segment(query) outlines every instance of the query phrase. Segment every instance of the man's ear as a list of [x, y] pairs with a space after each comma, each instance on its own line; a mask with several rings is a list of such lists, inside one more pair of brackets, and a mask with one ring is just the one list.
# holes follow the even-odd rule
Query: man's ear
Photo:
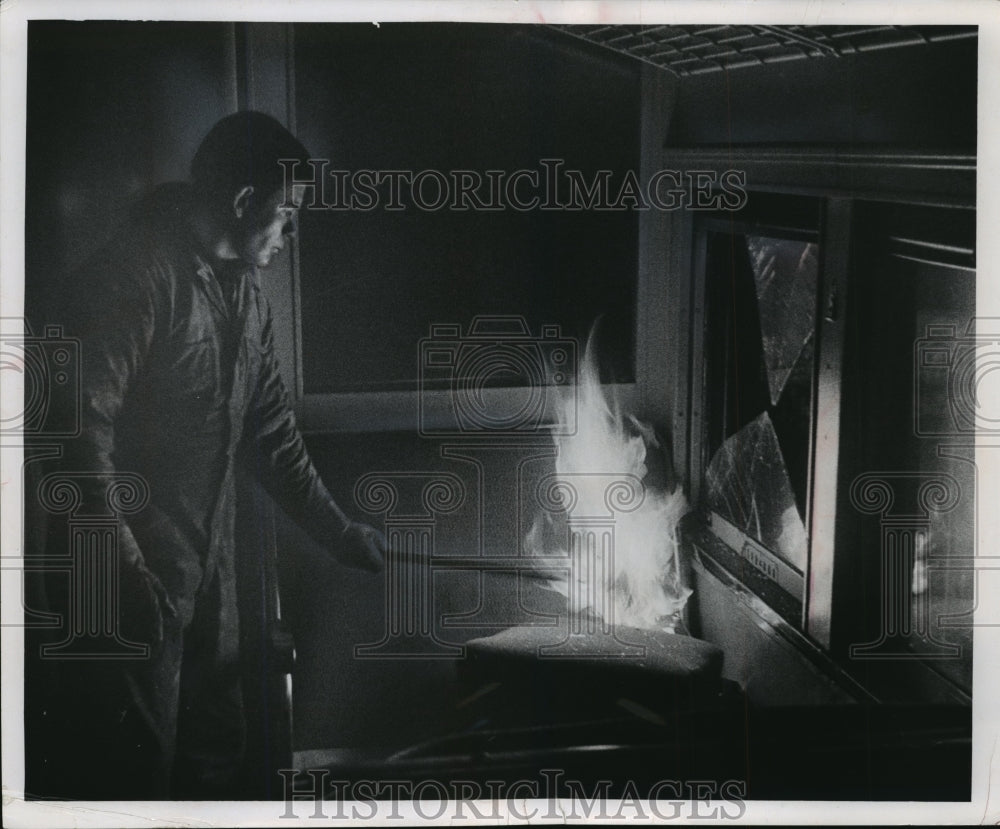
[[233, 202], [233, 207], [236, 218], [242, 218], [249, 206], [251, 198], [254, 192], [253, 186], [247, 185], [240, 190], [235, 196]]

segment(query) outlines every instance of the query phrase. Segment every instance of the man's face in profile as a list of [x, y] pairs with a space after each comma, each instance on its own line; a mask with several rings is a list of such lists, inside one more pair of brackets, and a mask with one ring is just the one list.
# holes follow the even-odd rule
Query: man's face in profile
[[271, 194], [257, 209], [251, 211], [240, 221], [238, 237], [235, 241], [238, 255], [246, 262], [261, 268], [267, 267], [271, 262], [273, 257], [285, 247], [285, 238], [295, 233], [298, 210], [304, 196], [304, 185], [295, 185], [286, 189], [280, 189]]

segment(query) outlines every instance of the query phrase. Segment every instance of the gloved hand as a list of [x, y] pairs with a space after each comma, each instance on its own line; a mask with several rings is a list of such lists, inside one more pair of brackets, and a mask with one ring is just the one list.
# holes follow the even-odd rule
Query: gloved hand
[[166, 618], [176, 618], [177, 612], [159, 579], [141, 562], [122, 563], [119, 573], [119, 631], [122, 637], [129, 642], [148, 645], [154, 650], [162, 644], [164, 636], [164, 623]]
[[383, 569], [387, 545], [386, 539], [383, 533], [370, 525], [354, 521], [348, 521], [340, 535], [334, 542], [334, 555], [341, 564], [354, 568], [367, 570], [371, 572], [379, 572]]

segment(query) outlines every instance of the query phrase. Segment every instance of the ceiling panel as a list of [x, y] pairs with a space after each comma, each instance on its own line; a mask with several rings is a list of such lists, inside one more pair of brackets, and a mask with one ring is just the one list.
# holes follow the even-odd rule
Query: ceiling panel
[[680, 77], [724, 70], [745, 69], [789, 60], [832, 58], [879, 49], [922, 46], [939, 41], [976, 37], [977, 26], [863, 26], [657, 25], [638, 26], [628, 25], [564, 25], [552, 27], [570, 35], [664, 68]]

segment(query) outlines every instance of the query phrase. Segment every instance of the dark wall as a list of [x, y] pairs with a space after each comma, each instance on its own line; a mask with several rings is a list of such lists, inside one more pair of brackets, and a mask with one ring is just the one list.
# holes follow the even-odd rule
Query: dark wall
[[[566, 170], [581, 170], [588, 184], [599, 169], [614, 173], [612, 199], [626, 171], [639, 171], [639, 64], [622, 57], [533, 26], [430, 24], [297, 25], [295, 49], [296, 120], [299, 134], [316, 158], [330, 159], [329, 170], [438, 171], [448, 178], [456, 170], [512, 172], [529, 169], [544, 177], [541, 159], [558, 159]], [[563, 334], [582, 340], [602, 313], [616, 378], [632, 380], [638, 220], [635, 211], [516, 209], [501, 195], [501, 210], [422, 209], [403, 197], [403, 210], [387, 210], [388, 187], [381, 187], [382, 200], [374, 210], [305, 210], [300, 221], [304, 392], [329, 391], [415, 389], [419, 342], [435, 323], [466, 323], [478, 314], [524, 316], [535, 334], [541, 324], [561, 323]], [[432, 179], [423, 189], [427, 200], [437, 199], [438, 187]], [[328, 359], [330, 353], [353, 353], [349, 362]], [[490, 204], [488, 181], [478, 192]], [[540, 192], [526, 184], [523, 199]], [[337, 194], [329, 186], [327, 202], [336, 202]]]
[[838, 58], [805, 59], [725, 72], [718, 72], [684, 78], [679, 85], [679, 93], [666, 144], [681, 146], [755, 143], [898, 146], [904, 148], [946, 148], [974, 151], [976, 139], [977, 67], [977, 40], [971, 39], [922, 46], [857, 53]]
[[214, 121], [235, 110], [234, 68], [229, 46], [231, 23], [174, 23], [31, 21], [28, 28], [26, 172], [26, 286], [29, 311], [44, 301], [82, 260], [112, 235], [129, 207], [148, 189], [161, 182], [186, 178], [191, 155]]

